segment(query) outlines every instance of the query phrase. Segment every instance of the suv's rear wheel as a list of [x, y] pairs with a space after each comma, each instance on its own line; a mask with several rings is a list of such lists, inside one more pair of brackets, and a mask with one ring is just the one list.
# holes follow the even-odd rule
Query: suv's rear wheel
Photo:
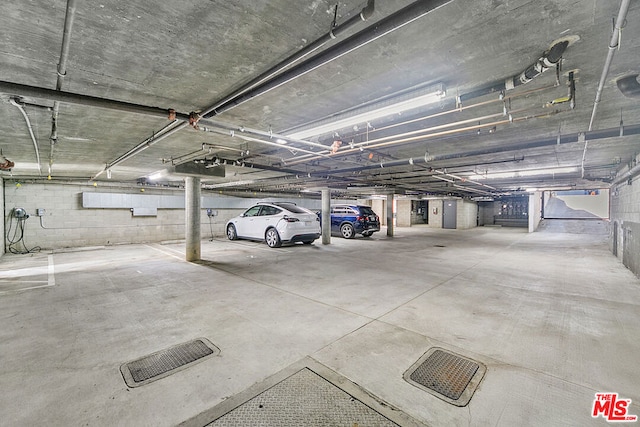
[[342, 237], [346, 239], [350, 239], [355, 237], [355, 232], [354, 228], [351, 224], [347, 223], [345, 223], [340, 227], [340, 231], [342, 235]]
[[281, 246], [281, 240], [277, 231], [275, 228], [270, 228], [266, 231], [265, 236], [265, 240], [268, 246], [272, 248], [276, 248]]

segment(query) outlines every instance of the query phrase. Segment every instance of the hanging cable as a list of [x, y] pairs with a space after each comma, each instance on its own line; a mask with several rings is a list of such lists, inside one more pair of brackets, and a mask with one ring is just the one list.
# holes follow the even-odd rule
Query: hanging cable
[[[40, 252], [41, 247], [37, 246], [30, 249], [26, 246], [24, 239], [26, 220], [29, 216], [27, 215], [17, 218], [13, 211], [10, 216], [6, 237], [8, 244], [7, 251], [13, 254], [27, 254], [35, 252]], [[22, 245], [22, 250], [19, 246]], [[16, 220], [14, 226], [14, 219]]]
[[37, 142], [35, 136], [33, 132], [32, 126], [28, 116], [21, 103], [17, 102], [15, 98], [10, 98], [10, 103], [18, 108], [22, 114], [26, 122], [31, 139], [32, 139], [35, 151], [39, 175], [42, 175], [40, 163], [40, 159], [38, 147]]

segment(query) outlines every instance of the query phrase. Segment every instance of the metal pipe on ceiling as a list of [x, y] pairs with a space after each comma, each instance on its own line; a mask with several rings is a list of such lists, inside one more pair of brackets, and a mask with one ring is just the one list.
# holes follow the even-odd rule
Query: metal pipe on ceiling
[[[602, 93], [613, 59], [615, 52], [620, 47], [621, 31], [624, 26], [630, 2], [630, 0], [622, 0], [620, 7], [614, 26], [608, 48], [608, 52], [598, 86], [595, 98], [591, 117], [588, 129], [590, 131], [592, 130]], [[582, 177], [584, 177], [585, 170], [584, 165], [588, 148], [588, 140], [585, 140], [584, 148], [581, 163]]]
[[253, 79], [236, 90], [217, 101], [203, 112], [202, 116], [208, 118], [221, 113], [224, 106], [229, 105], [242, 96], [268, 82], [276, 76], [303, 58], [324, 46], [325, 44], [341, 35], [347, 30], [359, 22], [368, 20], [373, 15], [375, 8], [375, 0], [368, 0], [366, 6], [357, 14], [353, 16], [343, 23], [336, 25], [335, 21], [330, 31], [320, 37]]
[[[387, 141], [398, 141], [398, 138], [405, 138], [411, 136], [426, 134], [433, 131], [437, 131], [461, 125], [472, 123], [479, 123], [484, 120], [507, 116], [516, 113], [527, 111], [527, 109], [520, 109], [518, 110], [509, 111], [508, 113], [502, 112], [457, 121], [406, 132], [364, 141], [352, 144], [351, 150], [365, 148], [369, 149], [376, 147], [381, 143]], [[312, 159], [307, 155], [296, 158], [291, 164], [303, 163]], [[345, 150], [339, 150], [336, 154], [341, 154], [345, 152]], [[326, 154], [330, 154], [328, 150]], [[317, 155], [321, 153], [316, 153]]]
[[[169, 110], [157, 107], [154, 107], [86, 95], [15, 83], [4, 81], [0, 81], [0, 92], [13, 95], [52, 100], [71, 104], [82, 105], [100, 108], [145, 115], [167, 119], [169, 115]], [[189, 120], [189, 114], [180, 113], [176, 113], [176, 118], [185, 121]]]
[[[330, 32], [306, 46], [233, 92], [223, 98], [204, 110], [201, 116], [205, 117], [209, 115], [222, 105], [246, 93], [260, 84], [264, 83], [312, 52], [320, 48], [330, 40], [338, 36], [361, 20], [366, 20], [374, 13], [374, 0], [368, 0], [367, 5], [362, 9], [360, 13], [341, 24], [333, 26]], [[181, 122], [175, 122], [166, 126], [150, 139], [143, 141], [131, 150], [110, 163], [100, 172], [91, 179], [95, 179], [107, 170], [132, 157], [150, 146], [159, 142], [165, 138], [189, 126], [188, 119]], [[209, 126], [215, 126], [210, 121]]]
[[[620, 137], [620, 127], [615, 127], [596, 131], [575, 133], [553, 137], [540, 139], [503, 147], [499, 147], [455, 153], [435, 155], [430, 155], [427, 153], [422, 157], [409, 158], [385, 162], [379, 164], [367, 165], [351, 168], [329, 171], [333, 174], [351, 173], [361, 171], [410, 165], [429, 164], [433, 162], [495, 154], [513, 151], [517, 151], [530, 149], [578, 142], [583, 138], [587, 138], [592, 141], [609, 138]], [[624, 137], [636, 135], [640, 135], [640, 124], [624, 126]]]
[[[67, 64], [69, 55], [70, 47], [71, 34], [75, 16], [76, 6], [76, 0], [68, 0], [66, 10], [61, 49], [60, 58], [57, 68], [57, 75], [56, 90], [61, 90], [67, 70]], [[50, 142], [49, 167], [48, 176], [51, 177], [51, 169], [53, 162], [54, 150], [54, 146], [57, 141], [58, 135], [57, 131], [58, 127], [57, 124], [60, 105], [60, 101], [54, 101], [53, 107], [51, 133], [49, 138]]]
[[[8, 82], [0, 80], [0, 92], [11, 94], [21, 94], [22, 96], [54, 100], [72, 104], [89, 106], [131, 113], [141, 114], [153, 117], [164, 118], [175, 117], [175, 121], [167, 125], [160, 131], [105, 166], [103, 170], [91, 178], [93, 180], [109, 169], [130, 158], [152, 145], [180, 130], [193, 120], [193, 114], [180, 113], [172, 110], [91, 96]], [[223, 123], [210, 119], [202, 119], [201, 123], [209, 125], [213, 129], [203, 128], [227, 135], [240, 137], [280, 148], [289, 148], [284, 145], [270, 141], [279, 139], [292, 140], [285, 136], [269, 132]], [[325, 154], [311, 151], [296, 147], [289, 147], [294, 150], [316, 155], [325, 158], [330, 158]], [[324, 149], [328, 146], [306, 141], [297, 141], [302, 144], [306, 144]], [[245, 138], [243, 134], [259, 136], [261, 138], [249, 137]], [[268, 138], [269, 140], [259, 139]]]
[[255, 87], [249, 92], [219, 105], [214, 111], [204, 114], [205, 118], [221, 113], [281, 86], [326, 64], [374, 41], [408, 24], [453, 1], [454, 0], [419, 0], [405, 7], [342, 41], [271, 79]]
[[[540, 118], [549, 117], [550, 115], [560, 113], [557, 111], [552, 112], [516, 118], [511, 118], [499, 121], [460, 128], [447, 130], [415, 136], [404, 137], [404, 134], [396, 135], [396, 139], [390, 141], [375, 143], [372, 144], [371, 141], [355, 144], [353, 148], [338, 151], [336, 155], [344, 155], [361, 151], [365, 146], [369, 149], [374, 148], [384, 147], [419, 141], [425, 140], [431, 138], [450, 135], [488, 128], [493, 128], [499, 126], [536, 118]], [[312, 157], [299, 161], [288, 162], [292, 165], [318, 159], [320, 157]], [[425, 131], [430, 130], [425, 128]]]
[[624, 26], [629, 6], [631, 0], [622, 0], [612, 33], [608, 48], [608, 52], [598, 86], [588, 130], [592, 130], [596, 115], [599, 102], [600, 102], [602, 93], [612, 62], [615, 52], [620, 47], [621, 31]]
[[621, 184], [621, 183], [629, 180], [632, 179], [640, 174], [640, 163], [639, 163], [634, 166], [629, 169], [629, 170], [618, 177], [614, 179], [613, 183], [611, 184], [616, 185]]
[[544, 52], [540, 58], [521, 73], [485, 87], [479, 89], [459, 96], [457, 101], [461, 105], [466, 100], [493, 93], [498, 93], [513, 89], [516, 87], [527, 83], [559, 62], [570, 42], [566, 40], [555, 43], [551, 48]]
[[378, 132], [401, 126], [405, 126], [411, 124], [427, 120], [452, 114], [460, 113], [460, 112], [496, 103], [503, 103], [503, 109], [506, 109], [506, 103], [511, 100], [530, 95], [539, 92], [555, 88], [555, 85], [550, 85], [525, 91], [515, 94], [515, 93], [502, 97], [498, 97], [484, 101], [472, 104], [455, 106], [447, 110], [403, 121], [398, 122], [380, 127], [377, 127], [373, 130], [365, 132], [355, 133], [352, 137], [363, 136], [369, 133]]

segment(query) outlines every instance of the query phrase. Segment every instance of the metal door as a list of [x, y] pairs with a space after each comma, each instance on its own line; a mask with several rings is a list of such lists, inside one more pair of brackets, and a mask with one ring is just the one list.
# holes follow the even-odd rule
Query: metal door
[[443, 200], [443, 222], [442, 228], [449, 229], [457, 229], [457, 200]]

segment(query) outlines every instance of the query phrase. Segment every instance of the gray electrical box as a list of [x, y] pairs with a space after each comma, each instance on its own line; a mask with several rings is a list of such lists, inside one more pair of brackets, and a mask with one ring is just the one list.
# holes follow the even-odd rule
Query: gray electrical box
[[45, 212], [45, 209], [39, 208], [37, 209], [36, 210], [36, 216], [40, 216], [38, 217], [44, 216]]

